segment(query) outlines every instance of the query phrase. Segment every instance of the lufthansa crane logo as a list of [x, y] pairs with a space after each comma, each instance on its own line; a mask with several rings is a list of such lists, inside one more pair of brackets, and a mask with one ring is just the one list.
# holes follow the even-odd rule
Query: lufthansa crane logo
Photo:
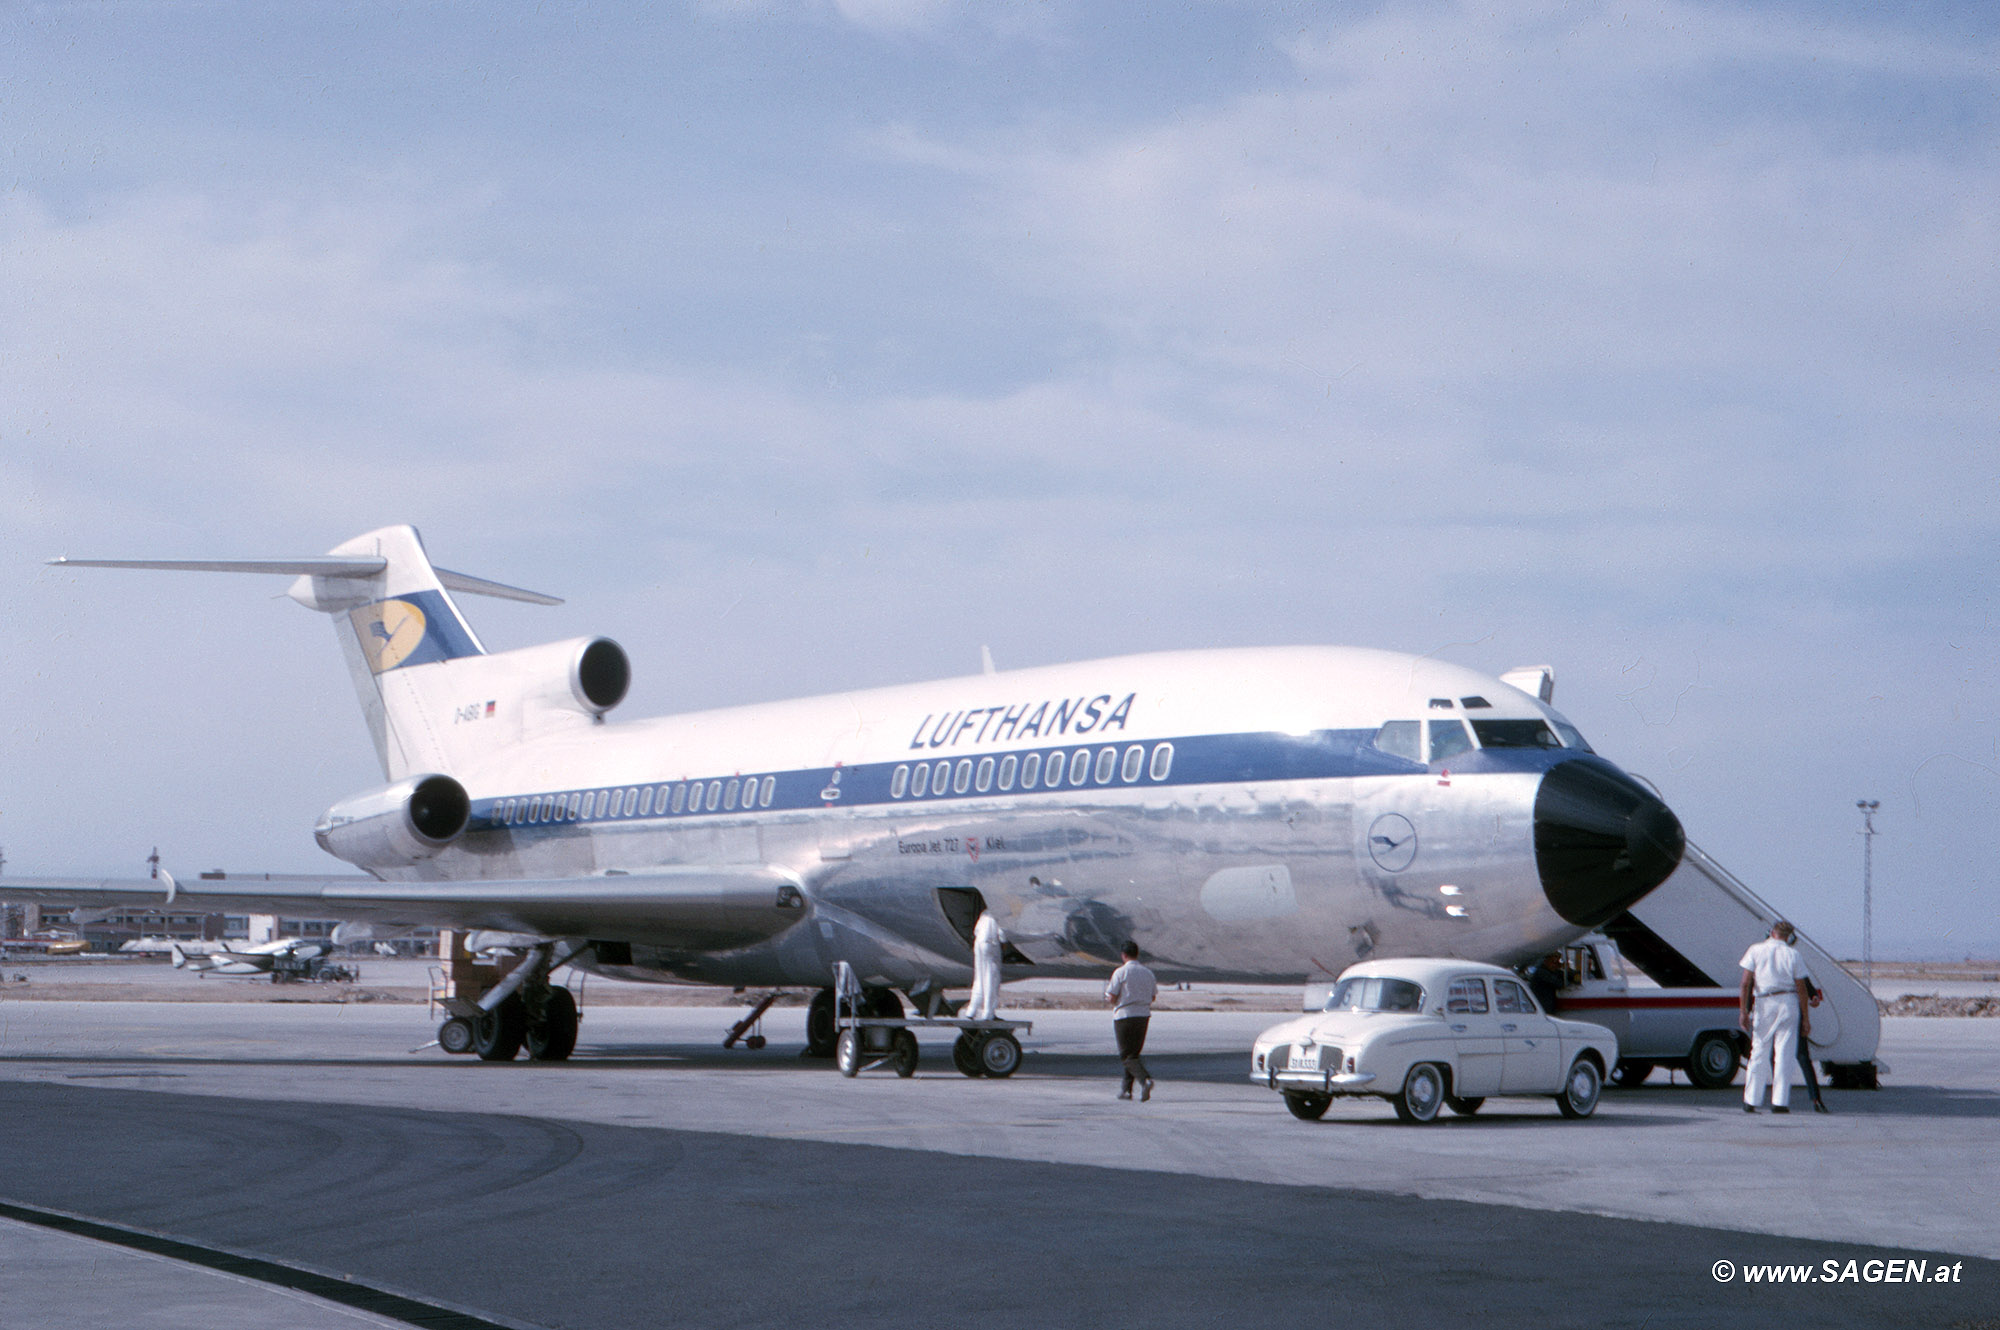
[[378, 674], [401, 665], [424, 640], [426, 621], [423, 611], [409, 601], [392, 599], [352, 611], [350, 616], [359, 642], [372, 672]]
[[1368, 848], [1371, 856], [1378, 866], [1389, 872], [1399, 872], [1409, 867], [1417, 852], [1416, 830], [1410, 821], [1400, 814], [1386, 813], [1375, 819], [1368, 834]]

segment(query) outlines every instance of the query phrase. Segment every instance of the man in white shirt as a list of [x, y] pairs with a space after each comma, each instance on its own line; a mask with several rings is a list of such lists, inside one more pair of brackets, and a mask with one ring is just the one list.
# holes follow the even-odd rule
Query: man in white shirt
[[1740, 962], [1743, 974], [1740, 990], [1740, 1025], [1753, 1036], [1744, 1094], [1744, 1111], [1754, 1114], [1768, 1085], [1773, 1113], [1788, 1113], [1792, 1071], [1799, 1042], [1809, 1036], [1808, 971], [1804, 959], [1791, 944], [1796, 930], [1782, 919], [1773, 925], [1768, 938], [1750, 947]]
[[1152, 971], [1140, 963], [1137, 943], [1129, 940], [1122, 947], [1124, 962], [1111, 976], [1105, 991], [1107, 1001], [1114, 1004], [1114, 1032], [1123, 1067], [1123, 1083], [1119, 1098], [1130, 1100], [1135, 1081], [1141, 1086], [1141, 1102], [1149, 1100], [1155, 1084], [1141, 1058], [1157, 983]]

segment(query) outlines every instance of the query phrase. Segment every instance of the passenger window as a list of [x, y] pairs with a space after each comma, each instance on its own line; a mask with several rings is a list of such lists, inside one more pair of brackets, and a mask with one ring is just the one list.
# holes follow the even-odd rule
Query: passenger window
[[928, 787], [929, 766], [921, 763], [916, 765], [912, 774], [911, 791], [912, 797], [921, 797], [925, 794]]
[[723, 806], [725, 810], [734, 810], [736, 806], [740, 780], [732, 778], [726, 783]]
[[959, 794], [965, 794], [970, 788], [972, 773], [972, 761], [968, 758], [958, 760], [954, 775], [953, 784], [953, 792]]
[[1373, 741], [1373, 746], [1384, 753], [1415, 763], [1422, 763], [1419, 726], [1418, 722], [1413, 720], [1388, 721], [1379, 728]]
[[1004, 791], [1012, 788], [1017, 767], [1017, 760], [1014, 755], [1010, 754], [1001, 758], [998, 769], [997, 785], [1000, 790]]
[[759, 803], [761, 807], [768, 807], [772, 804], [775, 793], [775, 776], [767, 776], [761, 781]]
[[1500, 1013], [1517, 1014], [1535, 1014], [1537, 1010], [1531, 998], [1520, 985], [1510, 980], [1496, 979], [1494, 983], [1495, 1009]]
[[1430, 721], [1430, 763], [1435, 764], [1472, 749], [1472, 745], [1462, 722], [1455, 718], [1435, 718]]
[[1065, 768], [1064, 754], [1060, 751], [1049, 754], [1045, 770], [1044, 787], [1051, 789], [1057, 788], [1061, 785]]
[[1110, 783], [1115, 771], [1117, 760], [1117, 750], [1111, 746], [1099, 750], [1093, 775], [1094, 782], [1101, 785]]
[[592, 793], [586, 794], [583, 815], [586, 819], [593, 816], [593, 811], [596, 794]]
[[1154, 748], [1149, 769], [1149, 777], [1155, 781], [1163, 781], [1167, 778], [1171, 770], [1174, 754], [1173, 744], [1169, 743], [1161, 743]]
[[1081, 786], [1088, 779], [1091, 756], [1088, 749], [1078, 749], [1071, 756], [1069, 770], [1069, 783], [1073, 786]]
[[903, 798], [908, 791], [910, 772], [908, 764], [897, 765], [893, 773], [890, 788], [891, 797], [897, 799]]
[[647, 787], [642, 791], [639, 811], [641, 816], [650, 816], [652, 809], [653, 791], [651, 787]]
[[1029, 753], [1021, 761], [1021, 786], [1024, 790], [1033, 789], [1036, 785], [1040, 776], [1041, 756], [1037, 753]]
[[1447, 1012], [1451, 1014], [1487, 1014], [1489, 1010], [1484, 981], [1478, 978], [1468, 977], [1452, 980], [1447, 995]]
[[684, 801], [687, 788], [684, 784], [676, 784], [673, 791], [672, 813], [678, 814], [684, 810]]
[[706, 803], [706, 811], [714, 811], [718, 808], [722, 787], [720, 781], [710, 781], [707, 786]]
[[981, 793], [987, 792], [991, 788], [995, 765], [994, 759], [989, 756], [980, 759], [975, 772], [974, 781], [974, 788]]
[[1142, 746], [1134, 745], [1126, 750], [1120, 773], [1121, 780], [1126, 783], [1134, 782], [1142, 775], [1144, 751]]

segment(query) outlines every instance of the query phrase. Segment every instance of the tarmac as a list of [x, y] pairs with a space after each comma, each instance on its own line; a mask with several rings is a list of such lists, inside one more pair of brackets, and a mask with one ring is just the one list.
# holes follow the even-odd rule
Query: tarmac
[[[738, 1008], [589, 1006], [573, 1062], [495, 1066], [422, 1048], [433, 1028], [421, 1005], [0, 1001], [0, 1120], [7, 1124], [0, 1188], [0, 1328], [113, 1324], [176, 1330], [236, 1325], [782, 1326], [1210, 1326], [1233, 1320], [1478, 1317], [1483, 1324], [1634, 1326], [1904, 1325], [1999, 1330], [2000, 1021], [1888, 1019], [1881, 1091], [1827, 1091], [1832, 1114], [1742, 1115], [1739, 1091], [1701, 1091], [1665, 1080], [1607, 1095], [1593, 1120], [1569, 1123], [1546, 1100], [1494, 1099], [1478, 1117], [1405, 1128], [1379, 1099], [1337, 1103], [1322, 1123], [1299, 1123], [1245, 1073], [1250, 1039], [1280, 1013], [1193, 1010], [1157, 1015], [1147, 1053], [1160, 1087], [1151, 1104], [1119, 1103], [1107, 1019], [1099, 1012], [1035, 1009], [1023, 1069], [1009, 1081], [967, 1080], [950, 1069], [949, 1032], [924, 1034], [924, 1064], [913, 1080], [873, 1071], [851, 1081], [801, 1057], [803, 1012], [773, 1010], [761, 1052], [719, 1047]], [[1814, 1284], [1748, 1285], [1750, 1267], [1802, 1266]], [[1899, 1259], [1925, 1261], [1924, 1283], [1869, 1281]]]

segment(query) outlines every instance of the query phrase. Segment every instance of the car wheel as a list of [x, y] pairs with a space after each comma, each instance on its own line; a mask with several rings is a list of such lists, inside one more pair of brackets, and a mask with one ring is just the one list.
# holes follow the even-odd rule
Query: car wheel
[[1574, 1119], [1588, 1118], [1594, 1111], [1602, 1091], [1602, 1078], [1596, 1063], [1586, 1056], [1579, 1056], [1572, 1064], [1562, 1092], [1556, 1096], [1557, 1106], [1564, 1117]]
[[1734, 1037], [1725, 1032], [1708, 1032], [1697, 1039], [1687, 1061], [1687, 1071], [1690, 1081], [1698, 1087], [1708, 1089], [1726, 1088], [1733, 1082], [1740, 1065], [1740, 1058]]
[[1607, 1079], [1608, 1084], [1617, 1088], [1632, 1088], [1644, 1083], [1656, 1065], [1651, 1060], [1625, 1059], [1618, 1061]]
[[1436, 1064], [1420, 1063], [1411, 1068], [1401, 1089], [1391, 1099], [1399, 1120], [1408, 1123], [1428, 1123], [1434, 1121], [1444, 1100], [1444, 1084], [1442, 1075]]
[[1447, 1108], [1456, 1115], [1469, 1117], [1477, 1113], [1483, 1106], [1486, 1097], [1462, 1097], [1447, 1095], [1444, 1101]]
[[1322, 1118], [1330, 1106], [1332, 1099], [1331, 1095], [1306, 1093], [1284, 1093], [1283, 1098], [1287, 1108], [1294, 1117], [1304, 1121], [1316, 1121]]

